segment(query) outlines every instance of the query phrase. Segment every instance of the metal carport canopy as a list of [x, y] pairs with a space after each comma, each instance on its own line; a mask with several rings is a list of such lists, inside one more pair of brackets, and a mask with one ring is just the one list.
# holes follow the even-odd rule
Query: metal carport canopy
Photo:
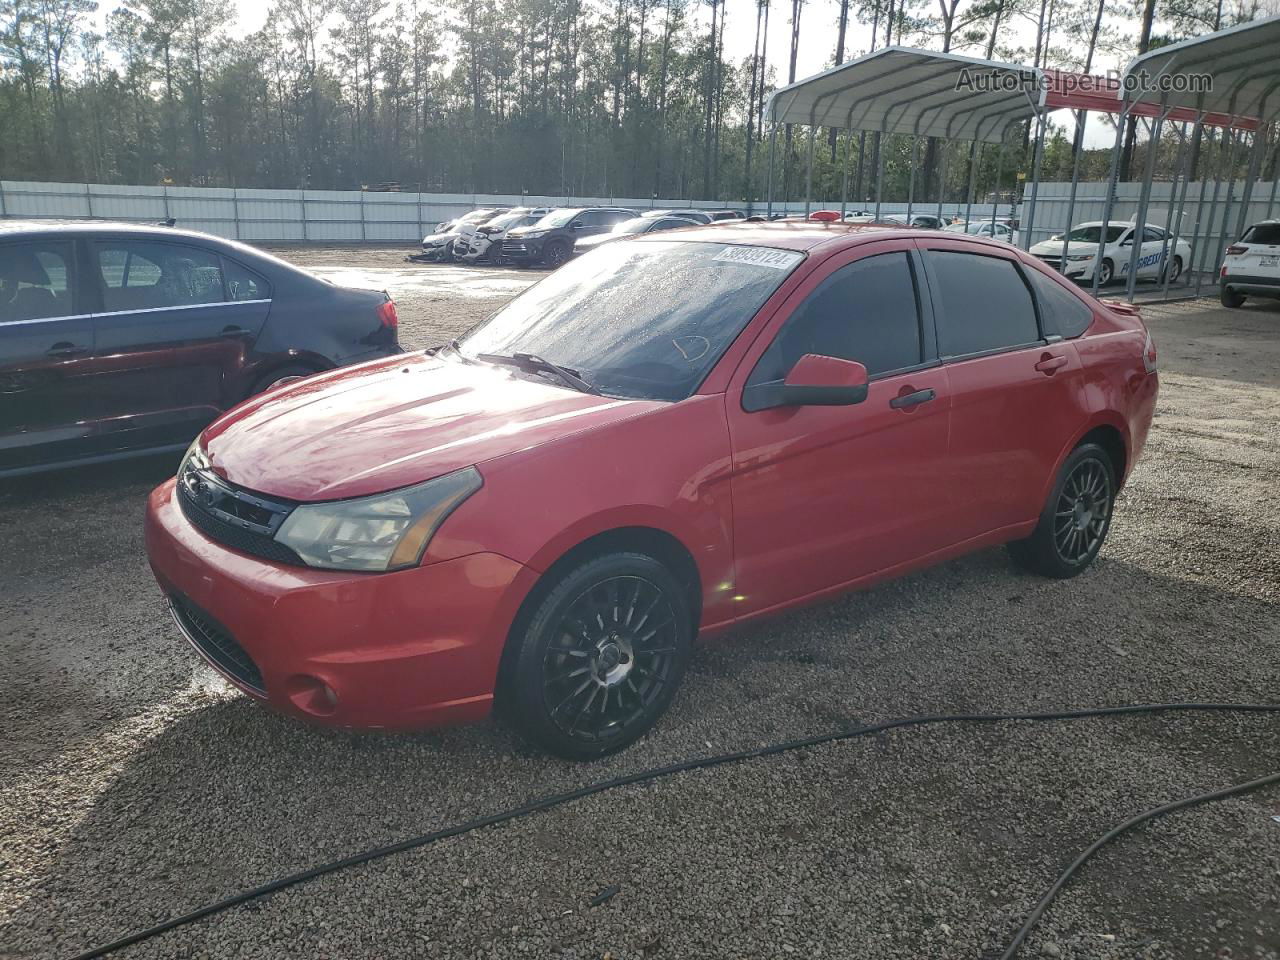
[[1010, 124], [1037, 116], [1048, 91], [1041, 70], [1017, 65], [891, 45], [775, 91], [766, 105], [765, 118], [776, 123], [802, 124], [997, 143]]
[[[1280, 15], [1246, 23], [1200, 38], [1162, 47], [1135, 58], [1125, 70], [1126, 102], [1146, 101], [1172, 107], [1184, 107], [1227, 114], [1258, 116], [1266, 123], [1276, 111], [1278, 97], [1273, 95], [1280, 85]], [[1143, 71], [1153, 80], [1158, 77], [1192, 74], [1208, 74], [1212, 81], [1212, 90], [1186, 90], [1128, 89]]]

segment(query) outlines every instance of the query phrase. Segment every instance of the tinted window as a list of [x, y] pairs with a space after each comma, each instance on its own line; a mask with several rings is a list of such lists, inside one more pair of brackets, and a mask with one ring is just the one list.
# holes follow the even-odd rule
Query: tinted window
[[687, 227], [692, 225], [687, 219], [675, 218], [662, 218], [651, 228], [654, 230], [661, 230], [672, 229], [682, 227]]
[[201, 248], [169, 243], [125, 240], [96, 243], [96, 255], [103, 288], [103, 311], [110, 312], [194, 305], [221, 302], [225, 299], [220, 257]]
[[906, 252], [896, 252], [865, 258], [840, 268], [824, 280], [795, 310], [749, 377], [749, 385], [782, 380], [803, 354], [811, 353], [862, 362], [871, 375], [915, 365], [922, 360], [919, 316], [912, 275]]
[[232, 260], [223, 259], [224, 275], [226, 286], [226, 299], [230, 301], [242, 301], [268, 299], [270, 295], [270, 288], [266, 281], [260, 276]]
[[583, 212], [573, 222], [573, 226], [593, 227], [605, 225], [611, 225], [616, 222], [612, 214], [601, 211], [592, 210]]
[[1078, 336], [1086, 330], [1093, 320], [1093, 312], [1087, 303], [1055, 281], [1036, 270], [1032, 269], [1027, 271], [1036, 294], [1046, 332], [1055, 332], [1066, 338]]
[[1243, 242], [1265, 245], [1280, 245], [1280, 223], [1265, 223], [1251, 226], [1242, 237]]
[[942, 356], [963, 356], [1031, 343], [1040, 338], [1031, 293], [1012, 262], [1001, 258], [948, 251], [928, 251], [927, 255], [939, 289], [935, 291], [935, 304], [940, 307], [938, 329], [939, 351]]
[[25, 243], [0, 246], [0, 323], [72, 315], [72, 263], [70, 245], [61, 243]]
[[1165, 230], [1149, 226], [1144, 228], [1143, 236], [1144, 242], [1156, 242], [1163, 241], [1165, 237]]

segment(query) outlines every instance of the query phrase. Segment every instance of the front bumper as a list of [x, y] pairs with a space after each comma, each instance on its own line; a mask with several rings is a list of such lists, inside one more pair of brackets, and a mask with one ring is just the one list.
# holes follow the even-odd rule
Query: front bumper
[[[145, 521], [146, 544], [151, 567], [164, 594], [179, 606], [174, 618], [205, 659], [238, 687], [282, 712], [329, 725], [369, 728], [417, 728], [478, 720], [490, 713], [500, 656], [519, 604], [536, 578], [533, 571], [499, 554], [481, 553], [387, 574], [345, 573], [274, 564], [231, 549], [206, 537], [187, 521], [176, 500], [174, 479], [168, 481], [150, 494]], [[200, 632], [208, 625], [223, 638], [212, 646]], [[233, 669], [237, 650], [247, 657], [252, 669]]]
[[520, 238], [516, 239], [504, 239], [501, 248], [501, 252], [504, 257], [518, 261], [539, 261], [542, 257], [545, 238], [529, 239]]
[[423, 245], [421, 249], [421, 256], [430, 260], [441, 262], [445, 262], [453, 258], [453, 241], [448, 243], [429, 246]]
[[[1070, 279], [1081, 280], [1089, 280], [1093, 277], [1094, 259], [1084, 261], [1068, 261], [1065, 276]], [[1061, 272], [1061, 256], [1033, 254], [1054, 272]]]

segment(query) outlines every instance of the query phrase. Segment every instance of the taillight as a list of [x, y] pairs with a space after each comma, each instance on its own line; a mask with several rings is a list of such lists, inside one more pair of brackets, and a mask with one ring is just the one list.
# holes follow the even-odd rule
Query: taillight
[[1143, 356], [1146, 373], [1150, 374], [1157, 372], [1157, 350], [1154, 342], [1149, 332], [1148, 332], [1145, 339]]
[[1229, 256], [1233, 256], [1243, 254], [1248, 252], [1249, 248], [1242, 245], [1234, 244], [1227, 247], [1224, 253]]
[[396, 306], [394, 301], [389, 298], [377, 308], [377, 314], [383, 327], [393, 329], [398, 327], [398, 316]]

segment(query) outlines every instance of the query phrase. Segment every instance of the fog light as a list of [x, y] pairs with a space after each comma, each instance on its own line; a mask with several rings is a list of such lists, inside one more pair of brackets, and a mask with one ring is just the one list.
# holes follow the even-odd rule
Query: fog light
[[286, 682], [287, 695], [292, 703], [300, 710], [313, 716], [326, 717], [334, 713], [337, 706], [337, 696], [334, 690], [319, 678], [308, 675], [295, 675]]

